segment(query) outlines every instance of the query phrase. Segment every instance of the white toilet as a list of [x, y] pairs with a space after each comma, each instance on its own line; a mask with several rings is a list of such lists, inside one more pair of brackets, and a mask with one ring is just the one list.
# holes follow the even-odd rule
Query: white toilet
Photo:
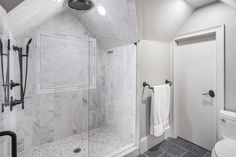
[[215, 145], [211, 155], [213, 157], [236, 157], [236, 113], [221, 110], [219, 116], [219, 123], [220, 135], [221, 135], [223, 139], [220, 141], [215, 144], [217, 145]]

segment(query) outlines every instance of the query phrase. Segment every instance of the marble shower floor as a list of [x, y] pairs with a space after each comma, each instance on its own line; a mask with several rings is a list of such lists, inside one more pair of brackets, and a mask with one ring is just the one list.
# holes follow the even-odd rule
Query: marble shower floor
[[[108, 156], [119, 149], [129, 144], [127, 141], [122, 141], [120, 137], [116, 134], [110, 130], [106, 128], [99, 128], [101, 129], [96, 129], [89, 132], [89, 139], [87, 133], [85, 133], [68, 137], [49, 143], [39, 146], [32, 147], [30, 150], [26, 150], [26, 151], [19, 154], [20, 157], [101, 157]], [[80, 148], [82, 152], [78, 153], [74, 153], [75, 148]]]

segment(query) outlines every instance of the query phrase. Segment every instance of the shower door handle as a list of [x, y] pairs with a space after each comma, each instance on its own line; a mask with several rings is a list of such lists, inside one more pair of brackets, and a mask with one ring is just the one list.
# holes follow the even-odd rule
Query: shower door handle
[[208, 95], [213, 98], [215, 97], [215, 92], [213, 90], [209, 90], [209, 92], [208, 93], [204, 93], [201, 95]]
[[9, 131], [2, 131], [4, 132], [0, 132], [0, 137], [8, 136], [11, 137], [11, 157], [17, 157], [17, 136], [15, 132]]

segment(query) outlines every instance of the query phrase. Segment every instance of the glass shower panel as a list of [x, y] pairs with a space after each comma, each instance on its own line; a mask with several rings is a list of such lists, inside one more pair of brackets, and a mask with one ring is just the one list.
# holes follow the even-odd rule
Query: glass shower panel
[[[6, 109], [4, 108], [9, 107], [9, 91], [10, 89], [8, 85], [9, 83], [9, 75], [10, 75], [9, 71], [10, 65], [10, 61], [8, 47], [8, 35], [2, 32], [0, 34], [1, 43], [0, 48], [0, 71], [0, 103], [1, 107], [0, 112], [0, 132], [5, 131], [4, 126], [5, 122], [6, 123], [5, 119], [6, 119], [4, 114], [2, 112]], [[7, 151], [9, 143], [9, 137], [5, 137], [3, 135], [0, 139], [0, 157], [5, 157], [8, 153]]]
[[102, 38], [98, 38], [96, 50], [97, 51], [96, 64], [96, 88], [91, 89], [90, 93], [89, 120], [89, 156], [92, 157], [115, 156], [124, 151], [134, 146], [136, 134], [135, 130], [136, 124], [136, 46], [131, 42]]
[[[13, 113], [7, 108], [4, 113], [0, 113], [0, 131], [5, 130], [10, 130], [16, 132], [18, 140], [18, 157], [68, 157], [79, 156], [88, 157], [88, 137], [89, 103], [90, 89], [96, 87], [95, 76], [96, 70], [94, 70], [96, 53], [95, 49], [96, 45], [96, 40], [90, 37], [87, 31], [78, 24], [77, 19], [73, 17], [70, 12], [66, 11], [31, 31], [17, 38], [15, 45], [22, 46], [24, 54], [26, 50], [25, 46], [29, 39], [33, 39], [30, 47], [29, 56], [27, 86], [25, 97], [25, 109], [22, 110], [21, 105], [14, 107]], [[11, 81], [20, 82], [19, 63], [19, 57], [17, 52], [11, 51]], [[0, 140], [0, 150], [4, 150], [4, 157], [10, 157], [10, 142], [8, 137], [3, 147], [1, 146], [3, 142]], [[19, 99], [19, 88], [15, 87], [10, 93], [15, 99]], [[23, 63], [23, 76], [25, 73], [26, 63], [24, 58]]]
[[[23, 149], [19, 151], [20, 156], [29, 157], [34, 156], [38, 157], [45, 156], [58, 156], [63, 157], [74, 156], [78, 153], [82, 156], [88, 156], [88, 114], [89, 88], [94, 85], [90, 80], [90, 45], [94, 42], [88, 37], [82, 37], [46, 32], [41, 31], [31, 35], [29, 37], [33, 39], [33, 43], [30, 56], [28, 88], [26, 94], [26, 100], [25, 104], [26, 108], [23, 115], [19, 115], [17, 124], [19, 128], [17, 132], [20, 143], [19, 142], [18, 147]], [[26, 119], [27, 125], [23, 125]]]

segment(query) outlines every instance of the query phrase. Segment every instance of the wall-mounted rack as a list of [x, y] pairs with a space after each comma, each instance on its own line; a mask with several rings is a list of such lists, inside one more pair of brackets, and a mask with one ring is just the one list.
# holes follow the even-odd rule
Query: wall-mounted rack
[[[153, 86], [152, 88], [151, 85], [146, 82], [143, 82], [143, 86], [144, 88], [147, 87], [152, 90], [154, 90]], [[166, 79], [165, 84], [170, 84], [168, 85], [172, 86], [172, 82], [168, 80], [167, 81]]]
[[[13, 82], [15, 81], [10, 80], [10, 58], [11, 44], [9, 38], [8, 40], [7, 49], [7, 53], [4, 53], [3, 47], [5, 46], [0, 38], [0, 51], [1, 60], [2, 80], [2, 84], [4, 91], [4, 99], [2, 104], [1, 105], [1, 111], [4, 112], [5, 108], [6, 107], [10, 106], [10, 111], [13, 111], [13, 108], [16, 106], [21, 104], [22, 105], [22, 109], [24, 109], [24, 101], [26, 89], [27, 80], [28, 66], [29, 49], [30, 43], [33, 41], [30, 38], [26, 46], [26, 52], [27, 53], [23, 54], [23, 47], [13, 46], [13, 50], [18, 53], [19, 61], [20, 81], [19, 83]], [[18, 100], [11, 96], [10, 95], [10, 90], [13, 90], [14, 87], [16, 87], [19, 86], [20, 88], [20, 97]], [[25, 74], [23, 77], [23, 58], [27, 58], [25, 60]], [[5, 73], [4, 56], [7, 56], [7, 64], [6, 71]]]

